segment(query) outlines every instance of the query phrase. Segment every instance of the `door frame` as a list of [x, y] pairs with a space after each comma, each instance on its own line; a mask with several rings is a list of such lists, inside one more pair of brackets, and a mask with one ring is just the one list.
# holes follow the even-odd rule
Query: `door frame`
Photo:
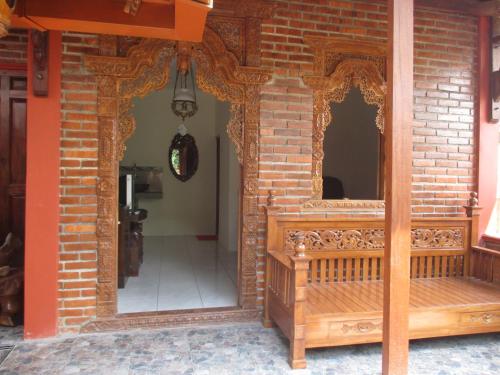
[[[150, 39], [144, 39], [130, 49], [126, 57], [106, 56], [85, 56], [85, 67], [96, 76], [98, 96], [97, 100], [98, 122], [98, 176], [97, 197], [98, 207], [97, 228], [98, 256], [98, 275], [96, 320], [84, 326], [83, 331], [133, 327], [143, 324], [145, 319], [155, 316], [165, 325], [170, 321], [184, 322], [220, 320], [227, 316], [237, 317], [256, 316], [257, 300], [257, 258], [256, 249], [258, 233], [258, 145], [260, 114], [260, 86], [271, 79], [271, 71], [255, 67], [241, 66], [234, 54], [228, 50], [217, 32], [207, 27], [201, 44]], [[238, 297], [241, 314], [233, 309], [210, 309], [150, 314], [117, 314], [117, 275], [118, 169], [125, 150], [125, 143], [135, 130], [135, 120], [131, 111], [133, 98], [142, 97], [165, 86], [168, 80], [170, 63], [179, 51], [190, 54], [197, 66], [197, 84], [200, 89], [213, 95], [219, 100], [231, 103], [231, 114], [227, 129], [230, 138], [234, 144], [243, 170], [242, 179], [243, 189], [241, 193], [242, 205], [240, 211], [241, 220], [240, 233], [242, 239], [239, 253], [238, 276]], [[106, 38], [107, 48], [111, 42]]]

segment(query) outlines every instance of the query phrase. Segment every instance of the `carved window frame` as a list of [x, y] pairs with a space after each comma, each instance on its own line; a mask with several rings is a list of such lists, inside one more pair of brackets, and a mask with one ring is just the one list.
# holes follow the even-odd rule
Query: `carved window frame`
[[386, 82], [386, 70], [387, 54], [385, 44], [377, 42], [354, 40], [337, 37], [305, 36], [305, 42], [312, 50], [314, 56], [313, 65], [313, 74], [303, 76], [304, 83], [313, 90], [312, 190], [312, 199], [304, 203], [303, 209], [307, 210], [346, 211], [354, 210], [383, 211], [385, 207], [385, 200], [326, 200], [322, 199], [323, 187], [323, 181], [322, 170], [324, 155], [323, 145], [325, 132], [332, 119], [331, 102], [342, 103], [353, 86], [359, 88], [366, 103], [378, 107], [376, 125], [382, 135], [384, 131], [387, 87]]
[[[86, 327], [86, 331], [99, 330], [115, 323], [117, 315], [117, 267], [118, 179], [119, 161], [124, 157], [125, 143], [135, 130], [135, 120], [132, 113], [133, 98], [142, 97], [165, 86], [168, 81], [171, 62], [179, 46], [175, 41], [144, 39], [139, 44], [130, 48], [127, 57], [105, 56], [85, 56], [85, 67], [96, 75], [98, 92], [97, 106], [98, 116], [98, 179], [97, 194], [98, 214], [97, 218], [98, 280], [96, 303], [96, 320]], [[240, 65], [234, 54], [228, 51], [219, 35], [207, 26], [202, 43], [188, 45], [192, 52], [192, 57], [197, 65], [197, 82], [198, 88], [215, 96], [220, 100], [231, 102], [231, 116], [227, 129], [230, 139], [234, 142], [239, 160], [242, 165], [242, 180], [240, 242], [239, 265], [239, 306], [245, 309], [255, 309], [257, 305], [257, 289], [256, 251], [258, 219], [258, 136], [260, 116], [260, 86], [271, 79], [271, 72], [264, 69]], [[104, 45], [112, 51], [116, 48], [111, 39], [111, 46]]]

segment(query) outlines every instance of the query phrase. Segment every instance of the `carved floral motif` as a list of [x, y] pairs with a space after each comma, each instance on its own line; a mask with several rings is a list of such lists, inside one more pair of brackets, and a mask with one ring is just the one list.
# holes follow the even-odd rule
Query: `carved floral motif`
[[334, 210], [350, 210], [348, 211], [357, 210], [364, 211], [366, 210], [383, 211], [385, 207], [385, 202], [378, 200], [319, 200], [310, 200], [304, 203], [301, 209], [307, 210], [311, 210], [316, 211], [321, 210], [325, 210], [329, 211]]
[[244, 55], [244, 51], [242, 47], [244, 44], [244, 29], [242, 21], [238, 19], [223, 17], [209, 17], [207, 20], [207, 24], [216, 32], [221, 36], [228, 50], [232, 52], [237, 57], [239, 62], [243, 64]]
[[463, 228], [438, 229], [434, 228], [418, 228], [416, 229], [412, 229], [411, 233], [412, 245], [413, 248], [460, 248], [464, 247], [464, 232]]
[[383, 325], [382, 321], [376, 322], [376, 323], [368, 321], [354, 323], [352, 324], [344, 323], [342, 326], [342, 331], [344, 334], [355, 333], [367, 333], [375, 331], [382, 331], [383, 327]]
[[[383, 228], [370, 228], [336, 229], [327, 229], [303, 231], [295, 229], [289, 229], [284, 231], [285, 251], [293, 251], [295, 246], [295, 239], [299, 236], [303, 236], [307, 251], [337, 250], [360, 250], [364, 249], [383, 250], [385, 245], [385, 232]], [[448, 249], [465, 248], [464, 239], [465, 237], [464, 228], [459, 227], [457, 228], [413, 228], [411, 232], [412, 249]]]
[[475, 323], [487, 324], [491, 324], [493, 322], [497, 321], [500, 316], [500, 315], [495, 313], [496, 312], [486, 312], [484, 313], [471, 314], [470, 317], [470, 322]]
[[364, 228], [366, 229], [334, 229], [307, 231], [291, 230], [285, 230], [285, 250], [293, 250], [295, 246], [295, 239], [299, 236], [303, 236], [303, 241], [309, 251], [327, 250], [335, 249], [342, 250], [365, 249], [384, 249], [384, 229]]

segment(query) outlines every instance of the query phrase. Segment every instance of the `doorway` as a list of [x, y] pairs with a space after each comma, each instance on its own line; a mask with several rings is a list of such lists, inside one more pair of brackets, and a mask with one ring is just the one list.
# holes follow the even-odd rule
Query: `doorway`
[[[120, 227], [128, 227], [119, 229], [119, 259], [124, 259], [124, 264], [119, 263], [118, 298], [118, 314], [131, 313], [232, 307], [238, 306], [237, 280], [240, 167], [235, 150], [227, 134], [227, 126], [230, 119], [230, 105], [203, 91], [196, 90], [198, 112], [181, 126], [182, 120], [173, 113], [170, 107], [173, 95], [176, 70], [175, 58], [170, 67], [169, 81], [165, 87], [142, 98], [134, 98], [132, 113], [136, 122], [136, 130], [126, 143], [126, 149], [120, 165], [120, 191], [129, 177], [133, 182], [131, 202], [120, 199]], [[186, 149], [177, 150], [173, 146], [174, 140], [185, 134], [192, 139], [190, 148], [195, 148], [194, 161], [183, 158]], [[122, 220], [127, 214], [123, 209], [131, 203], [133, 211], [140, 212], [137, 222]], [[132, 232], [127, 239], [127, 229]], [[187, 169], [190, 175], [183, 173]]]
[[[117, 314], [118, 286], [117, 274], [118, 220], [118, 183], [119, 161], [123, 158], [125, 144], [135, 131], [135, 120], [131, 111], [133, 99], [164, 88], [168, 80], [170, 63], [175, 56], [178, 46], [176, 42], [151, 39], [143, 39], [129, 50], [126, 57], [96, 56], [85, 56], [85, 67], [95, 74], [98, 88], [98, 144], [98, 172], [99, 182], [97, 191], [98, 213], [97, 217], [98, 275], [98, 287], [96, 299], [96, 319], [85, 327], [86, 332], [99, 330], [103, 327], [151, 326], [151, 315], [138, 314], [126, 317]], [[230, 120], [227, 127], [230, 140], [235, 146], [241, 168], [241, 190], [239, 226], [238, 283], [238, 309], [190, 314], [155, 314], [155, 320], [164, 324], [168, 321], [190, 322], [194, 320], [213, 321], [236, 318], [244, 319], [258, 315], [256, 251], [258, 239], [258, 137], [260, 86], [272, 78], [270, 70], [239, 65], [238, 60], [225, 46], [219, 35], [207, 26], [202, 43], [192, 45], [192, 57], [197, 66], [197, 86], [220, 99], [230, 103]]]
[[21, 323], [23, 318], [23, 291], [22, 286], [24, 279], [24, 252], [25, 216], [26, 164], [26, 121], [27, 103], [26, 99], [27, 81], [25, 73], [16, 71], [0, 71], [0, 297], [1, 301], [0, 312], [0, 326], [13, 326]]

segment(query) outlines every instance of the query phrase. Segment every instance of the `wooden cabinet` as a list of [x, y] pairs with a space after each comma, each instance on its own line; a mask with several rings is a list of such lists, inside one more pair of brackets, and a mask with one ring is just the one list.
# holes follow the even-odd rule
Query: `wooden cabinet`
[[135, 277], [139, 276], [140, 267], [143, 261], [143, 234], [142, 221], [147, 218], [147, 211], [142, 209], [132, 210], [126, 207], [120, 207], [119, 216], [118, 257], [118, 288], [124, 288], [127, 281], [128, 277]]

